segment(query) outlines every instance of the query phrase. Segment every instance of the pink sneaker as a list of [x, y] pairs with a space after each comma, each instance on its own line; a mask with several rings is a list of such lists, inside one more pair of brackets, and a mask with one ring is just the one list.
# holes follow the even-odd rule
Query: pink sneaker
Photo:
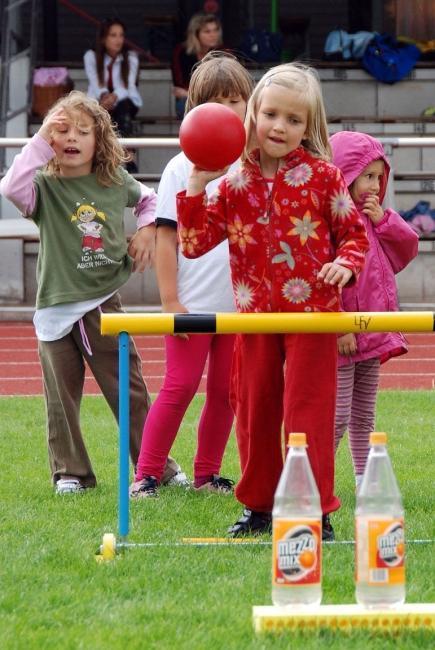
[[147, 476], [139, 481], [133, 482], [129, 489], [129, 493], [130, 499], [150, 498], [154, 498], [158, 497], [158, 482], [156, 478], [152, 476]]

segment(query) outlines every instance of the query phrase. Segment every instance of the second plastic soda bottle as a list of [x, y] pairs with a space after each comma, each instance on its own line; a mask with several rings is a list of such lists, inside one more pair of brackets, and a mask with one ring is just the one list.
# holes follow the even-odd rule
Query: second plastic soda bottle
[[387, 438], [386, 433], [371, 433], [370, 438], [370, 450], [363, 477], [357, 497], [356, 512], [356, 601], [367, 607], [390, 607], [402, 604], [405, 600], [404, 535], [404, 514], [401, 497], [386, 446]]
[[320, 605], [322, 595], [321, 578], [322, 515], [319, 494], [306, 451], [306, 433], [292, 433], [289, 437], [289, 450], [275, 494], [273, 513], [273, 525], [272, 594], [273, 605]]

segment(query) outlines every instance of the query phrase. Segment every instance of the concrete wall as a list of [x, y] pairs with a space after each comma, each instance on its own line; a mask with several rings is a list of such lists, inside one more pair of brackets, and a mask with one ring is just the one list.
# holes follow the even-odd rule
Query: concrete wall
[[[36, 293], [36, 264], [39, 244], [35, 241], [25, 241], [21, 238], [0, 240], [0, 320], [3, 307], [26, 306], [30, 314], [35, 303]], [[420, 304], [435, 305], [435, 241], [419, 241], [419, 252], [417, 258], [410, 263], [406, 269], [397, 275], [397, 280], [400, 302], [409, 308], [409, 304]], [[143, 274], [133, 274], [121, 291], [122, 298], [125, 305], [159, 309], [160, 300], [154, 271], [148, 271]]]
[[[378, 83], [373, 77], [361, 69], [329, 68], [320, 68], [319, 72], [328, 118], [347, 116], [354, 122], [358, 117], [378, 119], [419, 116], [425, 108], [434, 104], [434, 88], [435, 68], [415, 68], [410, 75], [398, 83], [391, 85]], [[169, 69], [140, 69], [139, 88], [143, 101], [143, 106], [139, 112], [139, 116], [164, 116], [175, 115], [171, 86], [171, 74]], [[83, 69], [75, 69], [70, 72], [76, 89], [86, 91], [87, 83]], [[256, 81], [262, 76], [265, 70], [251, 70], [252, 75]]]
[[397, 281], [399, 292], [399, 298], [401, 303], [423, 303], [435, 305], [435, 240], [430, 241], [420, 241], [418, 255], [402, 272], [397, 275]]
[[414, 68], [409, 76], [397, 83], [392, 85], [379, 83], [365, 71], [361, 69], [328, 68], [319, 70], [328, 118], [347, 116], [371, 118], [381, 119], [419, 116], [426, 107], [434, 105], [434, 78], [435, 72], [433, 68]]

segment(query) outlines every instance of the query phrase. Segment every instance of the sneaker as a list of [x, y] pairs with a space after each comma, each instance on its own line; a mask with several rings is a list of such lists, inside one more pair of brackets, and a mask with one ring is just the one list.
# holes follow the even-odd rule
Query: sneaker
[[218, 475], [212, 475], [209, 481], [203, 484], [194, 490], [198, 491], [207, 491], [215, 493], [224, 494], [231, 494], [233, 491], [234, 481], [230, 479], [222, 477]]
[[168, 486], [185, 487], [190, 487], [191, 483], [186, 474], [181, 469], [174, 475], [170, 478], [165, 481], [162, 485]]
[[332, 541], [335, 539], [335, 535], [333, 527], [331, 523], [329, 514], [323, 514], [322, 517], [322, 541]]
[[129, 491], [130, 499], [145, 498], [153, 498], [158, 497], [158, 482], [156, 478], [152, 476], [148, 476], [138, 481], [131, 484]]
[[180, 466], [174, 458], [168, 456], [166, 462], [165, 466], [164, 471], [161, 477], [160, 482], [161, 485], [172, 485], [171, 481], [178, 473], [183, 474], [182, 470]]
[[231, 537], [237, 537], [251, 534], [256, 535], [266, 532], [271, 534], [272, 528], [272, 516], [270, 512], [261, 512], [255, 511], [245, 508], [242, 515], [235, 523], [235, 524], [228, 529], [228, 535]]
[[55, 490], [57, 495], [72, 494], [82, 493], [85, 489], [84, 487], [77, 478], [60, 478], [56, 483]]

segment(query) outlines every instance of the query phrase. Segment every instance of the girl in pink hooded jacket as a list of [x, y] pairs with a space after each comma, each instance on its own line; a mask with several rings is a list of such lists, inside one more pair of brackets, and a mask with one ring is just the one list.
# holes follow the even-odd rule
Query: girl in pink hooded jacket
[[[386, 190], [390, 168], [381, 143], [365, 133], [343, 131], [335, 134], [330, 138], [334, 163], [342, 172], [356, 206], [366, 226], [370, 246], [366, 256], [366, 263], [356, 284], [344, 288], [342, 294], [342, 306], [347, 311], [395, 311], [399, 310], [395, 277], [417, 254], [418, 237], [399, 214], [388, 208], [384, 210], [381, 206]], [[386, 333], [346, 334], [338, 338], [338, 349], [339, 353], [335, 440], [335, 449], [348, 428], [357, 488], [361, 480], [369, 449], [369, 433], [374, 430], [377, 392], [379, 383], [380, 364], [392, 357], [407, 353], [407, 343], [402, 333]]]

